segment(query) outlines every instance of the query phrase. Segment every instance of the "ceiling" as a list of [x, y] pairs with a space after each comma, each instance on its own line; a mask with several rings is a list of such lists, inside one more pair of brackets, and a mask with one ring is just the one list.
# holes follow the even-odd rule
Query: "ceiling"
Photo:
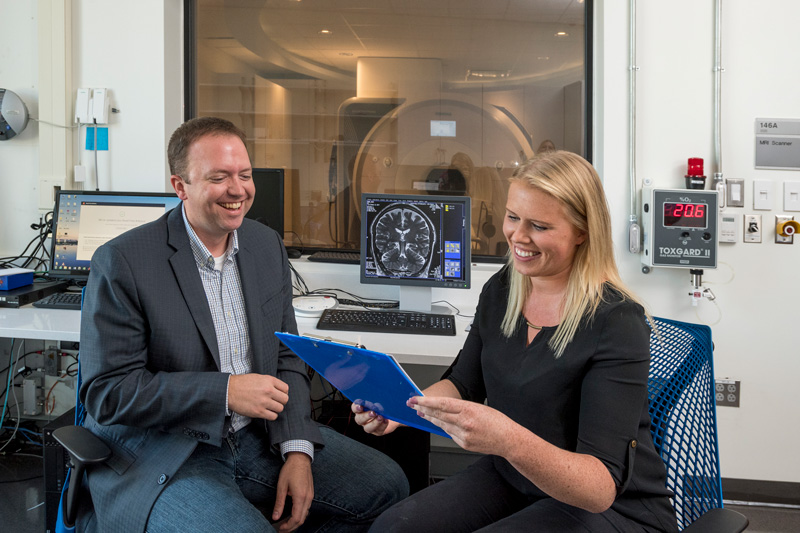
[[[197, 31], [201, 69], [217, 74], [252, 72], [270, 79], [321, 79], [349, 84], [355, 79], [357, 60], [361, 57], [416, 58], [437, 58], [441, 60], [443, 81], [451, 85], [506, 85], [520, 83], [557, 81], [565, 77], [583, 77], [584, 51], [584, 0], [198, 0]], [[483, 76], [475, 79], [475, 71]]]

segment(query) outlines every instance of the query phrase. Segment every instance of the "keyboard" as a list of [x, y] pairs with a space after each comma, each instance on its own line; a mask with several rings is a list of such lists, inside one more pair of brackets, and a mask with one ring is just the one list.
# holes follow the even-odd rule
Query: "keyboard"
[[74, 310], [81, 310], [81, 292], [58, 292], [49, 295], [33, 303], [34, 306], [40, 308]]
[[352, 331], [428, 335], [435, 335], [456, 336], [454, 315], [422, 313], [421, 312], [354, 309], [327, 309], [321, 315], [316, 329], [325, 330]]
[[334, 263], [355, 264], [360, 264], [360, 254], [356, 252], [324, 251], [317, 251], [307, 257], [309, 261]]

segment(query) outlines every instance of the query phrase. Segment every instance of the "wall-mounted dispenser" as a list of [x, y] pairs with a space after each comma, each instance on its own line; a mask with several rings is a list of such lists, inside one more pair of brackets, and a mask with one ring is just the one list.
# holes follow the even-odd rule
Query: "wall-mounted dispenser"
[[23, 131], [27, 125], [28, 121], [28, 110], [21, 98], [14, 93], [6, 89], [0, 89], [0, 141], [8, 140], [14, 137]]

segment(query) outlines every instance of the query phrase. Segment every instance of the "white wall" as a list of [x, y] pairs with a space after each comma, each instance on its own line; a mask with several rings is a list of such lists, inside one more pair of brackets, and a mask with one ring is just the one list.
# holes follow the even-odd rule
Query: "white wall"
[[[706, 272], [705, 280], [717, 295], [716, 304], [705, 302], [693, 309], [689, 300], [690, 276], [683, 270], [657, 269], [649, 275], [641, 274], [639, 258], [625, 252], [628, 204], [627, 108], [628, 50], [628, 1], [596, 0], [596, 163], [605, 182], [613, 213], [618, 260], [625, 279], [646, 301], [654, 315], [713, 325], [717, 376], [742, 380], [742, 407], [718, 409], [723, 476], [731, 478], [800, 482], [800, 462], [795, 460], [794, 443], [800, 439], [794, 381], [800, 370], [791, 314], [800, 300], [800, 283], [793, 276], [800, 247], [774, 245], [768, 228], [763, 243], [722, 245], [719, 270]], [[180, 52], [176, 52], [181, 31], [180, 0], [125, 2], [74, 0], [76, 81], [79, 86], [109, 86], [121, 112], [112, 121], [113, 184], [121, 189], [163, 190], [166, 176], [164, 149], [168, 135], [181, 120]], [[713, 0], [675, 0], [671, 2], [639, 2], [638, 177], [652, 177], [660, 187], [681, 187], [687, 157], [704, 157], [707, 175], [713, 174]], [[726, 177], [746, 179], [748, 208], [730, 210], [737, 213], [752, 212], [752, 179], [800, 180], [798, 171], [754, 170], [754, 117], [800, 118], [800, 69], [796, 68], [800, 37], [793, 27], [800, 18], [800, 3], [795, 0], [723, 1], [723, 169]], [[34, 123], [19, 138], [0, 144], [0, 254], [18, 254], [34, 234], [26, 227], [38, 217], [36, 188], [37, 172], [37, 127]], [[16, 38], [0, 42], [0, 81], [23, 97], [36, 114], [36, 10], [26, 2], [0, 0], [3, 18], [18, 21], [8, 27]], [[781, 211], [777, 201], [773, 212], [762, 212], [765, 222]]]
[[[0, 142], [0, 222], [0, 256], [15, 256], [21, 253], [27, 243], [37, 234], [29, 228], [31, 223], [38, 222], [37, 197], [39, 168], [38, 157], [38, 124], [30, 120], [25, 130], [11, 140]], [[0, 16], [6, 21], [15, 21], [5, 25], [4, 36], [0, 41], [0, 87], [17, 93], [26, 104], [30, 116], [38, 118], [38, 80], [37, 7], [36, 2], [20, 2], [13, 0], [0, 0]]]
[[111, 190], [158, 191], [169, 190], [166, 157], [166, 144], [172, 131], [182, 122], [182, 51], [181, 47], [182, 25], [182, 3], [178, 0], [147, 0], [132, 2], [108, 2], [101, 0], [73, 0], [73, 31], [76, 87], [106, 87], [110, 90], [112, 106], [119, 109], [121, 113], [111, 115], [109, 130]]
[[[182, 2], [178, 0], [143, 0], [135, 2], [105, 2], [101, 0], [73, 0], [73, 76], [75, 87], [108, 87], [110, 91], [112, 106], [122, 111], [110, 117], [109, 136], [111, 158], [110, 181], [112, 190], [157, 191], [169, 190], [165, 148], [169, 135], [182, 121]], [[0, 143], [0, 251], [3, 256], [17, 255], [35, 235], [29, 225], [39, 220], [40, 212], [37, 207], [39, 164], [38, 135], [41, 126], [32, 120], [24, 132], [14, 139]], [[0, 10], [4, 21], [14, 21], [5, 25], [4, 38], [0, 44], [0, 85], [19, 94], [26, 103], [32, 117], [38, 117], [38, 56], [37, 1], [0, 0]]]
[[[628, 204], [627, 112], [628, 48], [628, 1], [599, 0], [596, 5], [601, 26], [598, 30], [598, 74], [603, 82], [597, 84], [598, 121], [595, 132], [602, 145], [600, 169], [611, 202], [618, 259], [626, 282], [645, 299], [654, 315], [713, 325], [716, 375], [742, 381], [741, 408], [718, 408], [722, 473], [723, 477], [800, 482], [800, 468], [795, 449], [800, 433], [796, 421], [800, 410], [795, 379], [800, 373], [800, 363], [792, 316], [800, 297], [800, 283], [794, 275], [800, 251], [800, 241], [791, 246], [773, 244], [775, 214], [782, 213], [782, 200], [776, 198], [774, 211], [761, 211], [766, 229], [762, 244], [741, 243], [720, 245], [718, 270], [706, 270], [705, 278], [718, 300], [692, 308], [687, 294], [691, 278], [685, 270], [659, 269], [648, 275], [641, 274], [639, 259], [625, 251]], [[704, 157], [706, 175], [713, 175], [713, 64], [714, 1], [678, 0], [671, 2], [638, 2], [637, 177], [651, 177], [659, 187], [682, 187], [687, 157]], [[783, 180], [800, 180], [800, 171], [754, 170], [754, 118], [800, 118], [800, 72], [796, 57], [800, 39], [795, 27], [800, 17], [800, 3], [795, 0], [728, 0], [723, 2], [722, 169], [726, 177], [746, 180], [746, 207], [726, 210], [733, 213], [752, 213], [752, 179], [774, 180], [780, 192]]]

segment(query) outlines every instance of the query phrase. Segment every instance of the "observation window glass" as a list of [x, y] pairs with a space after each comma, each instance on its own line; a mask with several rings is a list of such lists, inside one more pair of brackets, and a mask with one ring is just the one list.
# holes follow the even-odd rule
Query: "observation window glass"
[[[507, 179], [518, 165], [541, 149], [567, 149], [590, 159], [589, 76], [591, 0], [267, 0], [263, 1], [199, 0], [186, 2], [186, 116], [218, 116], [232, 121], [245, 131], [254, 168], [284, 169], [284, 240], [288, 246], [316, 249], [359, 249], [361, 193], [440, 195], [470, 195], [473, 259], [503, 257], [508, 249], [501, 229], [508, 187]], [[258, 188], [257, 195], [273, 193]]]

